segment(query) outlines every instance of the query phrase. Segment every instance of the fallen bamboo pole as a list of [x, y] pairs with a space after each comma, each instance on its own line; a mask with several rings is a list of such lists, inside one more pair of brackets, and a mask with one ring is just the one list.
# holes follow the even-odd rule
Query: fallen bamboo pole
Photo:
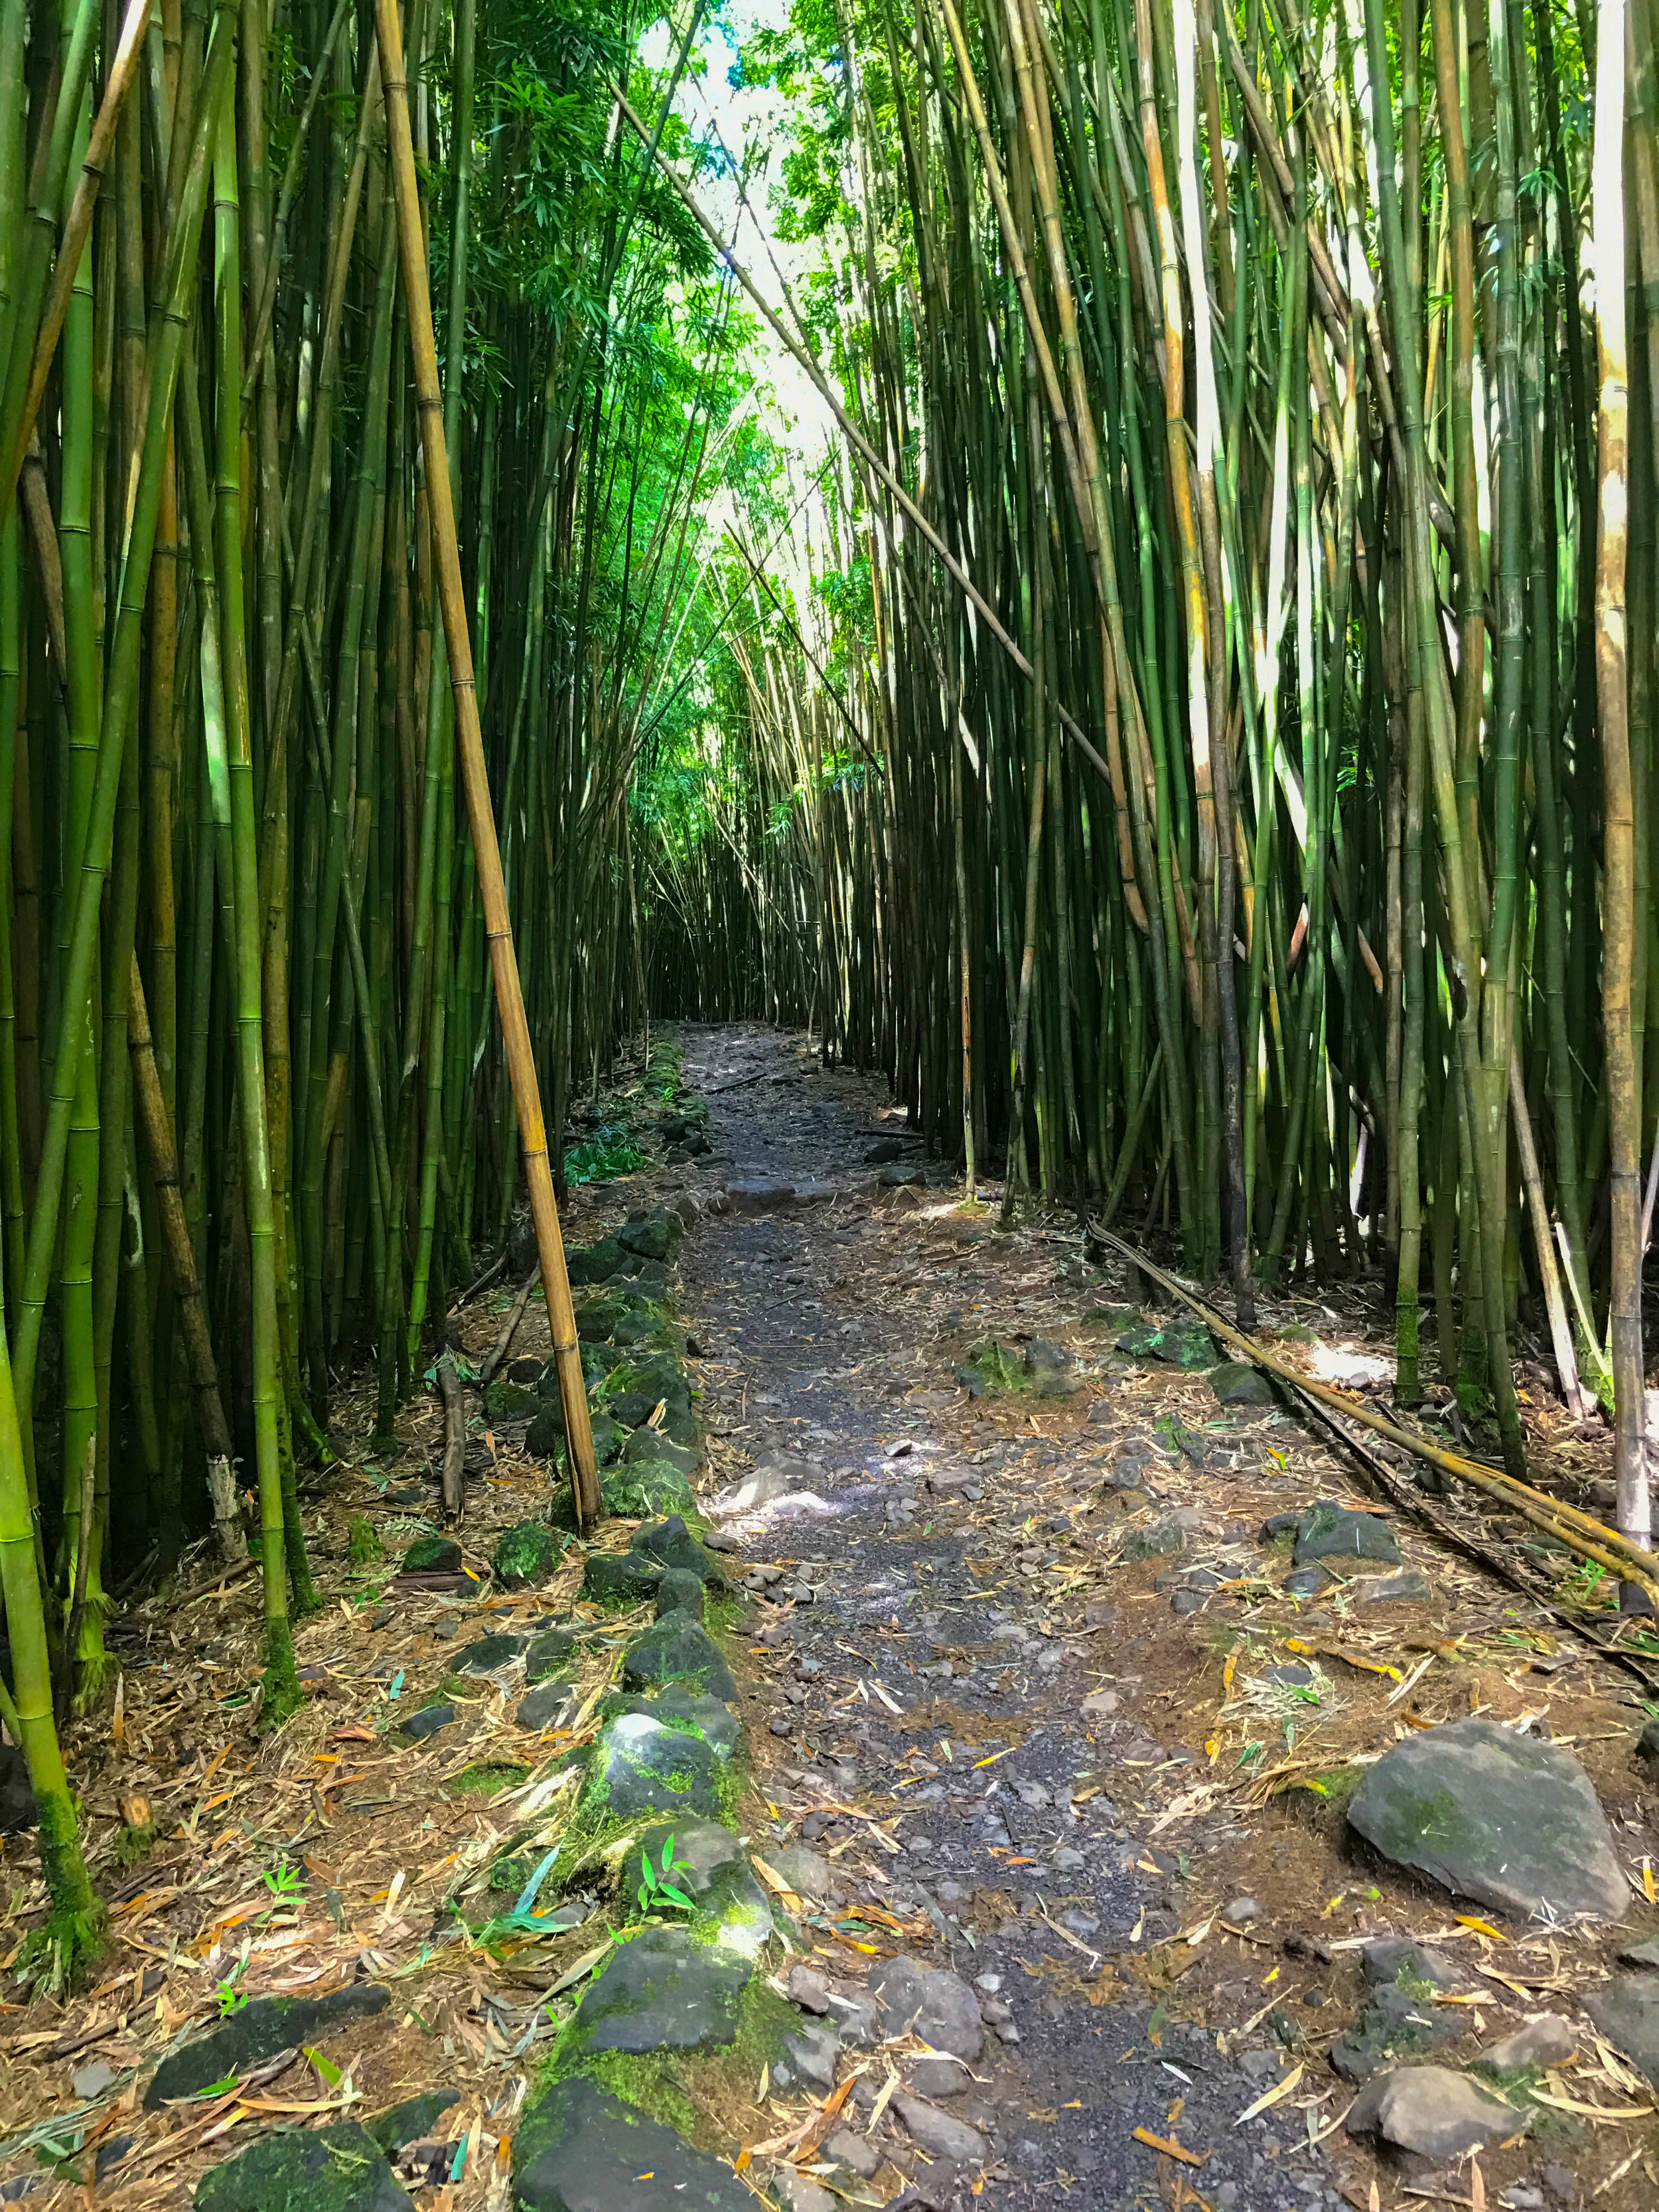
[[408, 333], [416, 389], [427, 495], [455, 709], [456, 732], [495, 995], [520, 1133], [565, 1424], [574, 1507], [579, 1529], [595, 1524], [602, 1509], [587, 1401], [530, 1035], [514, 945], [483, 744], [443, 422], [442, 404], [397, 0], [376, 0], [376, 23], [390, 145]]
[[1091, 1220], [1088, 1232], [1094, 1240], [1117, 1253], [1202, 1319], [1213, 1336], [1326, 1411], [1353, 1420], [1416, 1457], [1496, 1499], [1617, 1577], [1638, 1585], [1659, 1608], [1659, 1562], [1619, 1534], [1566, 1502], [1555, 1499], [1501, 1472], [1462, 1457], [1389, 1420], [1329, 1386], [1311, 1380], [1224, 1321], [1207, 1304], [1104, 1226]]
[[535, 1287], [541, 1279], [538, 1268], [533, 1271], [516, 1297], [501, 1332], [482, 1364], [479, 1371], [480, 1383], [486, 1384], [492, 1379], [506, 1358]]

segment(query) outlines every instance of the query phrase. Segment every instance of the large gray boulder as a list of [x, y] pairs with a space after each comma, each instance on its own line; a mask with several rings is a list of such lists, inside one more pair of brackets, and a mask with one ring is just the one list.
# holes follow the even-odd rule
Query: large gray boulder
[[1617, 1917], [1626, 1907], [1629, 1893], [1599, 1802], [1583, 1769], [1566, 1752], [1478, 1717], [1424, 1732], [1396, 1746], [1368, 1771], [1348, 1808], [1348, 1820], [1356, 1831], [1392, 1862], [1428, 1876], [1451, 1892], [1527, 1919], [1533, 1916]]

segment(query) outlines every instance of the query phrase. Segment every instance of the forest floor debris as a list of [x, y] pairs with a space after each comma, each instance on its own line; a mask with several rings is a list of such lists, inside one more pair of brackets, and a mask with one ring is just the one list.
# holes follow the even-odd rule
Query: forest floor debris
[[[1653, 1711], [1629, 1678], [1364, 1487], [1354, 1462], [1279, 1401], [1229, 1397], [1230, 1376], [1164, 1355], [1175, 1316], [1134, 1307], [1123, 1281], [1081, 1264], [1072, 1224], [1034, 1216], [1007, 1236], [944, 1181], [885, 1185], [863, 1157], [890, 1115], [869, 1078], [815, 1066], [799, 1039], [733, 1028], [685, 1032], [688, 1085], [716, 1102], [710, 1151], [572, 1193], [573, 1248], [681, 1197], [702, 1218], [678, 1255], [706, 1457], [695, 1486], [745, 1613], [711, 1589], [748, 1734], [750, 1790], [739, 1811], [753, 1874], [690, 1819], [651, 1831], [652, 1876], [754, 1897], [791, 1943], [766, 1984], [791, 2033], [659, 2147], [665, 2205], [684, 2179], [732, 2203], [963, 2203], [1313, 2212], [1450, 2199], [1632, 2211], [1659, 2187], [1651, 2057], [1659, 1799], [1636, 1745]], [[465, 1517], [447, 1531], [437, 1506], [444, 1418], [435, 1388], [405, 1407], [396, 1462], [368, 1457], [373, 1390], [341, 1398], [331, 1469], [307, 1507], [325, 1604], [297, 1638], [306, 1705], [274, 1738], [258, 1733], [257, 1587], [235, 1573], [112, 1624], [121, 1698], [71, 1738], [111, 1937], [95, 1986], [68, 2001], [3, 1994], [0, 2114], [8, 2201], [101, 2206], [170, 2209], [252, 2140], [296, 2124], [332, 2141], [376, 2116], [375, 2179], [438, 2211], [550, 2202], [561, 2164], [611, 2156], [629, 2118], [579, 2074], [547, 2098], [540, 2082], [578, 1997], [616, 1957], [617, 1910], [580, 1878], [555, 1898], [544, 1868], [577, 1813], [579, 1755], [601, 1742], [651, 1790], [622, 1662], [684, 1565], [634, 1546], [635, 1521], [520, 1559], [547, 1498], [523, 1399], [470, 1401]], [[1455, 1723], [1577, 1774], [1628, 1903], [1616, 1923], [1551, 1909], [1547, 1867], [1533, 1913], [1451, 1893], [1358, 1840], [1348, 1804]], [[1267, 1302], [1263, 1338], [1351, 1388], [1376, 1390], [1374, 1311], [1358, 1286]], [[1606, 1449], [1534, 1402], [1535, 1474], [1593, 1495]], [[240, 2071], [156, 2101], [157, 2061], [242, 2023]], [[457, 1317], [457, 1357], [474, 1370], [498, 1338], [523, 1278], [509, 1271]], [[33, 1903], [32, 1844], [9, 1838], [3, 1963], [13, 1965]], [[547, 1329], [532, 1297], [501, 1377], [533, 1402]], [[1597, 1607], [1597, 1579], [1519, 1529], [1566, 1604]], [[628, 1579], [623, 1609], [583, 1597], [595, 1573]]]

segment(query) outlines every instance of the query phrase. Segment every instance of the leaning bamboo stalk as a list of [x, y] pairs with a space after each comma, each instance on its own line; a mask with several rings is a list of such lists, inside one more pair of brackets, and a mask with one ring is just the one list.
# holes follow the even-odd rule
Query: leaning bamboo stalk
[[550, 1169], [538, 1085], [507, 908], [483, 744], [442, 416], [442, 404], [397, 0], [376, 0], [376, 24], [389, 135], [409, 337], [417, 396], [428, 513], [438, 562], [438, 580], [461, 761], [492, 971], [534, 1223], [566, 1427], [574, 1505], [579, 1527], [587, 1528], [599, 1518], [601, 1503], [585, 1382]]
[[1333, 1412], [1359, 1424], [1405, 1451], [1500, 1502], [1613, 1573], [1637, 1583], [1659, 1601], [1659, 1571], [1645, 1550], [1580, 1510], [1507, 1475], [1455, 1454], [1390, 1421], [1337, 1390], [1310, 1378], [1226, 1322], [1206, 1303], [1103, 1224], [1091, 1221], [1091, 1234], [1191, 1310], [1220, 1341], [1283, 1382]]
[[[30, 373], [20, 413], [0, 467], [0, 513], [9, 511], [70, 303], [76, 272], [126, 97], [137, 75], [149, 15], [150, 0], [131, 0], [81, 168], [82, 173], [58, 245], [56, 263], [33, 348]], [[14, 342], [23, 343], [27, 335], [20, 330]]]
[[207, 1314], [196, 1267], [180, 1188], [176, 1142], [156, 1064], [141, 970], [135, 953], [130, 968], [128, 1044], [141, 1117], [150, 1156], [151, 1176], [160, 1210], [196, 1399], [203, 1444], [209, 1461], [209, 1478], [217, 1514], [220, 1488], [215, 1479], [215, 1462], [223, 1462], [228, 1475], [234, 1449], [223, 1407]]

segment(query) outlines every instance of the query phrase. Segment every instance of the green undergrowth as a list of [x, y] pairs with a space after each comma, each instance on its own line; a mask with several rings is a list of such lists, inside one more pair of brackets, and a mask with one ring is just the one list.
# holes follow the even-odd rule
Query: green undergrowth
[[372, 1522], [367, 1516], [358, 1515], [351, 1516], [349, 1528], [349, 1558], [353, 1565], [368, 1565], [378, 1561], [384, 1556], [383, 1547]]
[[763, 1971], [758, 1968], [739, 2001], [736, 2038], [730, 2045], [704, 2053], [658, 2052], [639, 2055], [606, 2052], [583, 2057], [576, 2051], [569, 2022], [556, 2039], [538, 2081], [543, 2092], [562, 2081], [583, 2074], [648, 2118], [674, 2128], [698, 2148], [726, 2154], [734, 2136], [752, 2136], [756, 2094], [763, 2069], [780, 2057], [786, 2037], [799, 2031], [799, 2019], [793, 2008], [766, 1986]]
[[645, 1156], [629, 1129], [623, 1122], [609, 1121], [599, 1124], [589, 1137], [566, 1150], [564, 1162], [567, 1182], [581, 1184], [615, 1180], [637, 1172], [645, 1164]]
[[469, 1795], [489, 1796], [528, 1779], [531, 1771], [527, 1765], [510, 1761], [482, 1761], [474, 1763], [451, 1778], [446, 1786]]
[[1017, 1395], [1030, 1391], [1031, 1379], [1017, 1353], [996, 1339], [991, 1339], [976, 1345], [957, 1370], [963, 1380], [986, 1395]]

